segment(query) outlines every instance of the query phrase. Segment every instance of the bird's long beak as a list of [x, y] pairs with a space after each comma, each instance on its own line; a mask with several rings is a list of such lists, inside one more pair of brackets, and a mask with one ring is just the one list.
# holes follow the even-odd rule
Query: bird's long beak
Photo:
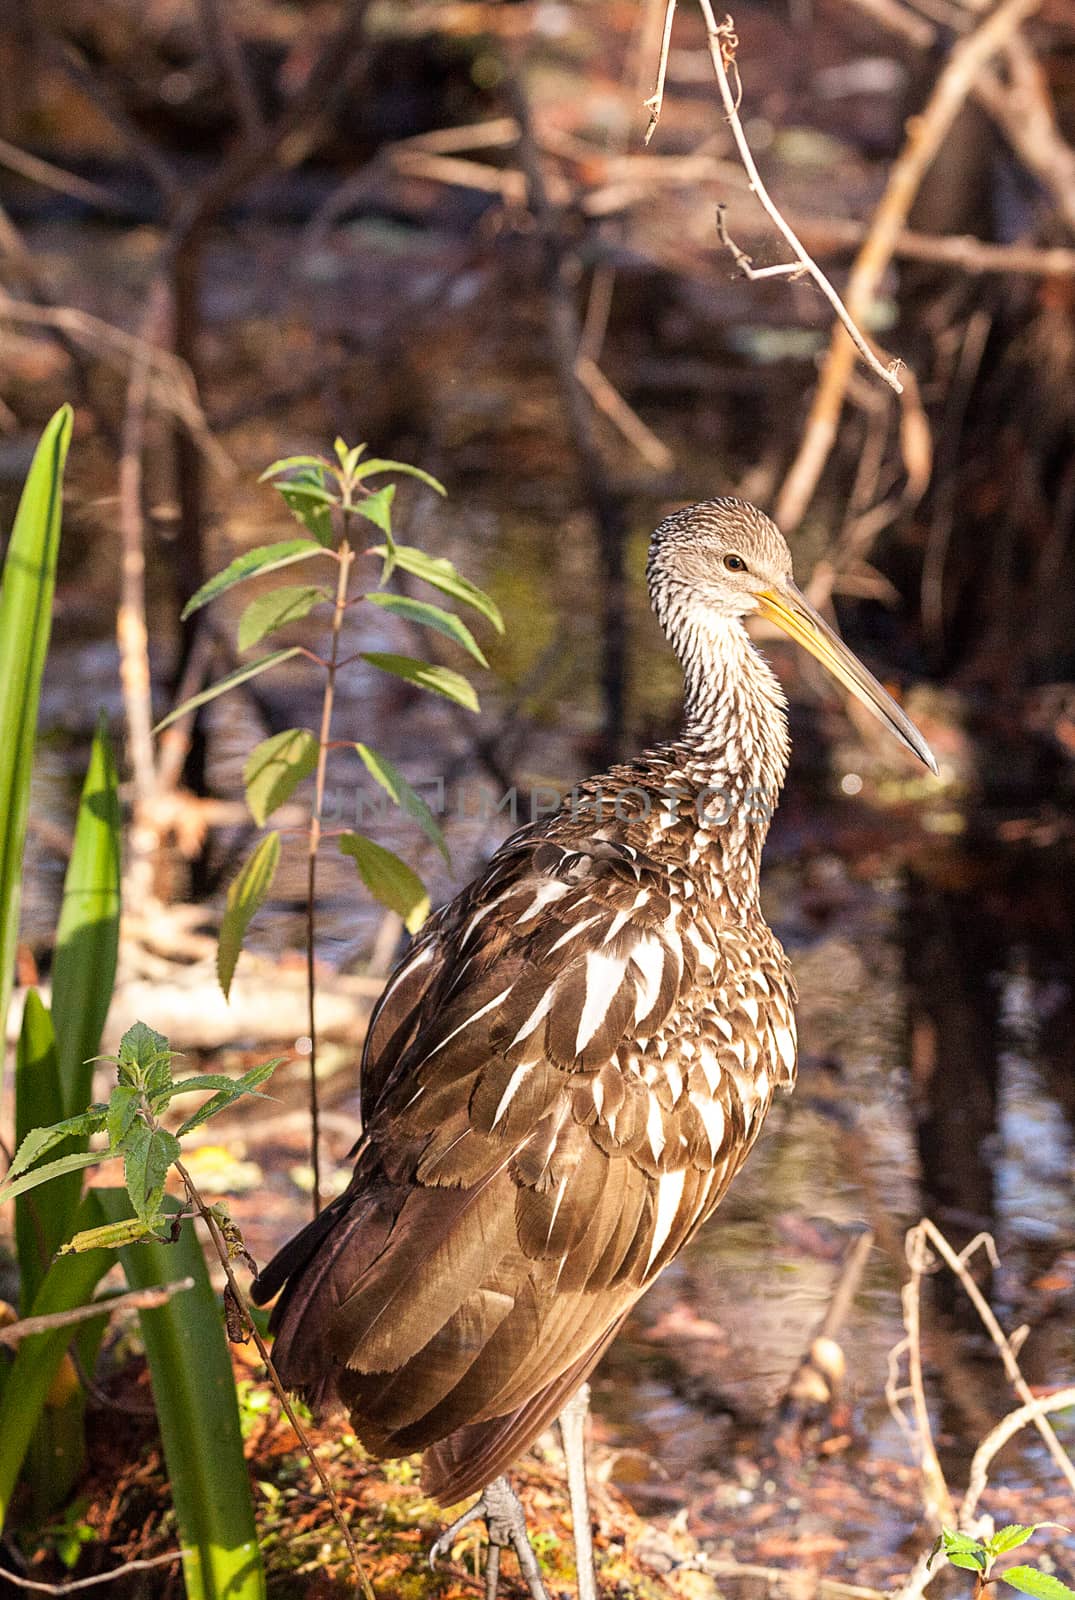
[[792, 582], [758, 593], [759, 611], [812, 654], [884, 724], [936, 775], [938, 771], [931, 749], [908, 717], [877, 680], [873, 677]]

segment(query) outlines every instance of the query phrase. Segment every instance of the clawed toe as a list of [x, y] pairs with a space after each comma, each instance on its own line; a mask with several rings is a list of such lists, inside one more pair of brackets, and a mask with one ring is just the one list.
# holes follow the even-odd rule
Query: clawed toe
[[478, 1519], [485, 1521], [489, 1537], [489, 1548], [486, 1570], [486, 1600], [495, 1600], [498, 1586], [501, 1549], [509, 1545], [514, 1549], [523, 1575], [533, 1600], [548, 1600], [535, 1554], [529, 1540], [522, 1505], [505, 1477], [499, 1477], [488, 1485], [478, 1500], [440, 1535], [430, 1549], [429, 1559], [431, 1568], [449, 1552], [459, 1532]]

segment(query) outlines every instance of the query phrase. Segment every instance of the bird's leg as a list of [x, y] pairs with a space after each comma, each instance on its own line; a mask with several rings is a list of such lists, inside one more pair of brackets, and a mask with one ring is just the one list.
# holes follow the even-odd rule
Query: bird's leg
[[472, 1522], [481, 1518], [486, 1523], [490, 1544], [486, 1570], [486, 1600], [495, 1600], [497, 1590], [501, 1549], [510, 1544], [515, 1551], [523, 1576], [533, 1600], [548, 1600], [536, 1556], [529, 1540], [523, 1508], [506, 1477], [501, 1476], [491, 1482], [476, 1502], [439, 1536], [429, 1552], [431, 1567], [450, 1549], [458, 1533]]
[[567, 1469], [569, 1497], [573, 1523], [579, 1600], [597, 1600], [591, 1516], [586, 1473], [585, 1432], [590, 1393], [589, 1384], [584, 1382], [560, 1412], [559, 1422]]

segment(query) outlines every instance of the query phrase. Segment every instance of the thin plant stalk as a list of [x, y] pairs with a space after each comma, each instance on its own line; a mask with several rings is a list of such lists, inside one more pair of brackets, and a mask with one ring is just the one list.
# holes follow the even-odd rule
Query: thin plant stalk
[[177, 1159], [174, 1164], [185, 1190], [189, 1204], [205, 1224], [224, 1273], [232, 1303], [238, 1309], [258, 1351], [276, 1395], [321, 1484], [349, 1555], [359, 1588], [366, 1600], [376, 1600], [350, 1529], [332, 1484], [277, 1372], [268, 1347], [257, 1326], [233, 1269], [232, 1258], [236, 1251], [234, 1244], [230, 1246], [211, 1207], [207, 1204], [182, 1161]]
[[321, 721], [313, 809], [309, 831], [306, 920], [306, 950], [309, 1048], [309, 1095], [313, 1211], [316, 1218], [321, 1208], [321, 1184], [319, 1130], [319, 1096], [317, 1078], [317, 1039], [315, 1009], [315, 919], [317, 858], [321, 837], [327, 763], [330, 745], [342, 623], [347, 606], [348, 587], [354, 552], [346, 535], [350, 517], [344, 511], [345, 533], [337, 552], [338, 576]]

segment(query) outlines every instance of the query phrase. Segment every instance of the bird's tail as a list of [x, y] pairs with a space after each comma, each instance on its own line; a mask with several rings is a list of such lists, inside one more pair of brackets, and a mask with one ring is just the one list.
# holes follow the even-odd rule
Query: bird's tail
[[264, 1305], [282, 1290], [270, 1317], [270, 1329], [275, 1335], [273, 1359], [284, 1385], [300, 1394], [316, 1411], [334, 1399], [336, 1362], [329, 1344], [333, 1316], [347, 1287], [355, 1282], [383, 1246], [392, 1220], [377, 1196], [359, 1197], [349, 1190], [323, 1210], [278, 1252], [253, 1281], [250, 1295], [256, 1305]]

